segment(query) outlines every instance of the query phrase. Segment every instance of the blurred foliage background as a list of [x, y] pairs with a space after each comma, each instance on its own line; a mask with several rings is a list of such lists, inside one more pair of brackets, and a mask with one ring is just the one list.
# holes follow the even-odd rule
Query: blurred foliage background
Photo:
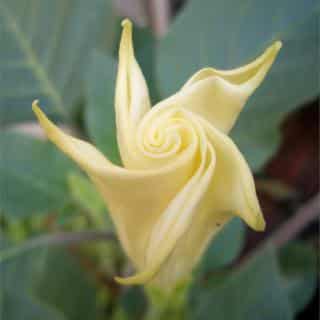
[[[319, 143], [318, 139], [319, 119], [318, 101], [319, 89], [319, 3], [314, 0], [272, 0], [268, 1], [202, 0], [177, 1], [159, 0], [90, 0], [0, 0], [0, 304], [0, 320], [32, 320], [173, 319], [264, 320], [317, 319], [318, 309], [319, 234], [316, 220], [319, 213]], [[37, 97], [47, 113], [69, 132], [94, 142], [113, 162], [120, 163], [116, 142], [113, 104], [120, 22], [124, 15], [135, 20], [134, 42], [137, 56], [150, 87], [153, 103], [174, 93], [193, 72], [206, 66], [228, 69], [248, 62], [276, 39], [283, 40], [283, 48], [267, 79], [250, 100], [231, 134], [256, 174], [257, 189], [267, 223], [267, 231], [261, 235], [245, 229], [241, 221], [234, 219], [213, 241], [195, 272], [186, 297], [177, 292], [154, 314], [150, 313], [150, 304], [141, 287], [120, 287], [113, 280], [113, 275], [131, 273], [131, 268], [114, 236], [113, 227], [105, 207], [89, 181], [69, 160], [44, 138], [31, 113], [31, 102]]]

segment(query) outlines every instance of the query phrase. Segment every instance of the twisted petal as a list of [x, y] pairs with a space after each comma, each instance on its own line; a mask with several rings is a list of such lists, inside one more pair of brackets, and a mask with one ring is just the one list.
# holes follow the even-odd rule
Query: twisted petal
[[118, 143], [123, 164], [129, 168], [133, 168], [137, 167], [137, 151], [135, 147], [134, 135], [135, 129], [140, 120], [143, 116], [150, 108], [150, 102], [148, 90], [144, 77], [134, 55], [134, 51], [132, 41], [132, 23], [127, 19], [122, 22], [123, 29], [119, 51], [119, 62], [117, 79], [116, 84], [115, 102], [116, 120]]
[[33, 103], [33, 109], [42, 127], [51, 141], [76, 162], [85, 170], [102, 194], [107, 204], [118, 231], [119, 237], [126, 252], [141, 272], [135, 276], [125, 279], [117, 278], [119, 282], [126, 284], [144, 283], [150, 280], [157, 274], [161, 274], [161, 268], [183, 235], [193, 222], [198, 210], [202, 205], [203, 197], [211, 182], [215, 165], [215, 154], [211, 146], [207, 144], [205, 133], [200, 127], [192, 132], [200, 142], [199, 148], [183, 153], [182, 157], [177, 157], [175, 163], [157, 170], [129, 170], [115, 166], [109, 161], [92, 145], [63, 133], [60, 129], [50, 122], [37, 105]]
[[178, 93], [150, 109], [148, 90], [142, 73], [135, 59], [132, 41], [132, 27], [130, 21], [124, 20], [119, 53], [119, 64], [116, 88], [115, 102], [118, 143], [124, 168], [116, 166], [92, 145], [64, 133], [49, 120], [34, 102], [33, 109], [41, 125], [51, 141], [78, 164], [90, 177], [104, 198], [116, 227], [122, 246], [139, 271], [136, 275], [126, 278], [116, 278], [122, 284], [139, 284], [152, 281], [164, 286], [173, 285], [190, 271], [199, 258], [207, 243], [233, 215], [240, 216], [250, 226], [256, 230], [264, 230], [265, 224], [255, 191], [253, 178], [249, 168], [238, 149], [227, 135], [247, 99], [262, 81], [274, 60], [281, 45], [278, 41], [256, 60], [244, 67], [228, 71], [221, 71], [209, 68], [201, 70], [192, 77]]
[[[187, 230], [191, 227], [199, 212], [199, 208], [202, 208], [204, 197], [210, 184], [213, 175], [216, 162], [214, 150], [207, 143], [203, 130], [197, 127], [199, 136], [199, 163], [195, 173], [171, 202], [153, 227], [146, 253], [146, 268], [136, 275], [125, 279], [117, 278], [118, 281], [123, 284], [135, 284], [144, 283], [163, 274], [162, 269], [166, 262], [172, 255], [178, 242], [182, 240]], [[174, 257], [179, 261], [184, 258], [178, 255]], [[175, 283], [178, 278], [173, 279]]]
[[[184, 202], [189, 195], [188, 190], [195, 188], [196, 182], [209, 179], [202, 177], [209, 175], [204, 173], [205, 163], [201, 163], [201, 167], [189, 182], [189, 178], [193, 176], [199, 155], [194, 152], [195, 148], [187, 149], [181, 156], [176, 158], [175, 163], [155, 170], [130, 170], [113, 165], [107, 158], [93, 146], [86, 142], [68, 135], [63, 132], [48, 119], [37, 105], [36, 100], [33, 104], [33, 109], [42, 127], [51, 141], [78, 164], [89, 176], [95, 184], [105, 200], [117, 229], [120, 240], [126, 252], [139, 270], [146, 270], [146, 276], [142, 277], [143, 281], [148, 281], [161, 266], [162, 261], [147, 259], [146, 254], [151, 233], [156, 234], [159, 221], [163, 221], [163, 230], [169, 238], [166, 247], [162, 248], [159, 243], [160, 239], [156, 239], [156, 247], [164, 260], [175, 245], [176, 239], [174, 234], [177, 230], [181, 233], [186, 223], [190, 223], [191, 215], [189, 214], [188, 221], [183, 224], [175, 223], [174, 218], [178, 214], [178, 210], [184, 206], [184, 210], [192, 210]], [[204, 146], [203, 154], [207, 152]], [[205, 184], [205, 181], [200, 184]]]
[[227, 213], [241, 217], [250, 227], [257, 231], [263, 231], [265, 228], [265, 222], [260, 208], [255, 189], [254, 180], [250, 168], [242, 155], [236, 146], [230, 138], [215, 128], [207, 121], [199, 117], [199, 122], [201, 122], [205, 128], [208, 139], [212, 145], [216, 153], [217, 163], [210, 191], [211, 203], [216, 212]]
[[[215, 155], [211, 157], [211, 162], [205, 171], [208, 179], [205, 184], [197, 183], [196, 188], [188, 190], [186, 198], [180, 200], [185, 202], [185, 209], [189, 207], [190, 211], [184, 209], [176, 210], [176, 214], [166, 218], [173, 223], [182, 226], [182, 221], [186, 222], [181, 233], [176, 233], [178, 237], [173, 249], [165, 260], [160, 255], [169, 238], [163, 230], [164, 220], [159, 219], [151, 238], [147, 257], [155, 264], [158, 258], [161, 269], [154, 267], [131, 278], [119, 281], [124, 284], [132, 284], [144, 282], [151, 277], [152, 281], [160, 286], [168, 288], [178, 280], [185, 278], [200, 258], [209, 240], [213, 238], [234, 215], [240, 216], [249, 226], [258, 231], [264, 230], [265, 222], [260, 208], [255, 189], [253, 177], [247, 164], [237, 147], [228, 136], [216, 129], [208, 122], [198, 117], [199, 122], [205, 130], [206, 139], [212, 147], [211, 152]], [[198, 201], [191, 199], [193, 195]]]
[[164, 101], [160, 103], [161, 107], [166, 105], [183, 107], [200, 115], [223, 132], [228, 133], [233, 126], [238, 116], [248, 99], [263, 80], [274, 61], [281, 47], [281, 42], [277, 41], [272, 45], [259, 57], [248, 65], [236, 69], [225, 71], [218, 70], [211, 68], [206, 68], [201, 70], [191, 77], [178, 93]]

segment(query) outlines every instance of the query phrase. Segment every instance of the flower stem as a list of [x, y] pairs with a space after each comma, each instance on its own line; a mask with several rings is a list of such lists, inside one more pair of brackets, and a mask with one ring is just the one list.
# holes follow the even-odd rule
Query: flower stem
[[190, 279], [189, 279], [178, 284], [173, 289], [167, 290], [156, 287], [146, 286], [145, 290], [150, 302], [149, 307], [145, 319], [148, 320], [166, 320], [168, 319], [183, 320], [187, 317], [185, 313], [187, 300], [187, 295], [190, 283]]

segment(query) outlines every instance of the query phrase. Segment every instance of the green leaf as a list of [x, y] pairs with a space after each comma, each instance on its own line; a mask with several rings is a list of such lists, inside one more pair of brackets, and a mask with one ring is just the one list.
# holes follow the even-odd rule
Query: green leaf
[[292, 319], [291, 307], [286, 290], [283, 284], [275, 253], [271, 248], [267, 248], [251, 259], [244, 265], [227, 276], [224, 276], [224, 281], [220, 281], [217, 285], [206, 288], [198, 289], [196, 294], [193, 295], [193, 300], [190, 307], [190, 319], [198, 320], [207, 319], [209, 314], [214, 316], [217, 319], [250, 320], [287, 320]]
[[120, 158], [117, 144], [116, 135], [114, 101], [116, 69], [116, 62], [114, 58], [95, 51], [92, 55], [86, 79], [87, 93], [87, 105], [85, 111], [85, 121], [90, 136], [99, 150], [105, 153], [110, 160], [115, 163], [120, 163]]
[[156, 40], [150, 30], [143, 28], [135, 28], [133, 37], [135, 50], [136, 58], [142, 70], [147, 83], [151, 100], [154, 105], [159, 99], [160, 94], [157, 86], [156, 75], [156, 69], [155, 71], [156, 63]]
[[31, 320], [37, 319], [60, 320], [84, 320], [96, 318], [95, 294], [95, 288], [91, 282], [79, 266], [79, 262], [73, 258], [63, 250], [54, 249], [50, 250], [42, 249], [38, 249], [19, 256], [12, 260], [0, 264], [1, 285], [0, 288], [0, 314], [7, 320], [18, 320], [22, 319]]
[[[30, 319], [43, 314], [50, 313], [49, 308], [43, 308], [40, 302], [31, 295], [26, 294], [32, 283], [32, 280], [36, 278], [41, 269], [44, 262], [44, 250], [39, 250], [36, 255], [32, 252], [27, 255], [22, 255], [13, 260], [1, 263], [0, 266], [1, 284], [0, 289], [0, 310], [2, 311], [1, 315], [6, 319], [11, 320], [20, 319], [23, 313], [26, 317], [26, 319]], [[4, 243], [6, 239], [2, 238], [0, 240], [0, 249], [5, 249], [8, 248], [8, 242]], [[58, 316], [52, 318], [54, 319], [63, 319], [60, 315]]]
[[35, 294], [41, 300], [59, 310], [61, 310], [68, 320], [90, 319], [94, 320], [97, 316], [96, 311], [96, 293], [94, 285], [90, 279], [86, 276], [80, 266], [80, 262], [71, 256], [67, 251], [59, 250], [50, 250], [45, 262], [44, 271], [35, 288]]
[[283, 42], [283, 47], [270, 73], [262, 85], [248, 103], [232, 133], [233, 137], [253, 168], [258, 169], [273, 154], [278, 142], [278, 127], [285, 114], [306, 101], [315, 98], [319, 91], [317, 79], [319, 67], [318, 58], [318, 29], [317, 25], [319, 10], [319, 6], [316, 0], [301, 1], [297, 0], [288, 0], [254, 1], [246, 0], [238, 2], [231, 0], [194, 0], [188, 2], [186, 9], [178, 16], [168, 34], [160, 43], [158, 53], [157, 73], [162, 93], [166, 96], [178, 90], [187, 79], [195, 72], [201, 68], [210, 66], [222, 69], [228, 69], [240, 66], [249, 62], [275, 40], [280, 38]]
[[[43, 250], [38, 251], [35, 260], [34, 252], [27, 256], [21, 256], [13, 261], [0, 264], [0, 315], [7, 320], [21, 320], [19, 319], [33, 320], [39, 318], [51, 320], [65, 320], [65, 317], [58, 311], [42, 303], [31, 294], [26, 294], [32, 281], [36, 279], [38, 272], [40, 272], [44, 259]], [[0, 257], [1, 255], [1, 250], [8, 248], [8, 242], [0, 234]]]
[[43, 304], [30, 296], [23, 295], [17, 292], [13, 294], [11, 291], [3, 290], [0, 295], [0, 313], [4, 320], [18, 320], [22, 319], [27, 320], [41, 319], [52, 320], [67, 320], [61, 313], [50, 307]]
[[77, 173], [71, 173], [68, 177], [68, 181], [73, 199], [84, 209], [90, 212], [95, 215], [102, 215], [105, 210], [105, 206], [104, 202], [102, 198], [94, 186], [89, 179], [84, 176]]
[[315, 292], [317, 284], [317, 262], [319, 259], [319, 253], [311, 246], [301, 242], [292, 243], [280, 250], [279, 257], [281, 270], [283, 277], [284, 285], [288, 292], [292, 308], [295, 314], [303, 310], [312, 298]]
[[48, 0], [36, 1], [0, 0], [0, 37], [1, 41], [0, 58], [0, 118], [2, 124], [14, 121], [33, 119], [31, 111], [31, 103], [35, 98], [39, 98], [42, 105], [47, 113], [69, 116], [72, 107], [82, 93], [82, 75], [88, 61], [89, 51], [101, 41], [101, 31], [109, 30], [107, 38], [111, 38], [112, 27], [115, 22], [111, 8], [111, 0], [95, 0], [91, 1], [81, 0]]
[[74, 168], [70, 161], [50, 143], [41, 141], [24, 135], [8, 131], [0, 134], [0, 211], [8, 214], [13, 217], [20, 217], [27, 216], [34, 213], [47, 213], [60, 208], [65, 204], [68, 199], [68, 188], [66, 180], [67, 173]]
[[202, 259], [199, 269], [200, 274], [204, 274], [208, 272], [214, 271], [216, 269], [221, 268], [233, 262], [237, 258], [240, 253], [242, 249], [244, 244], [245, 230], [244, 226], [242, 222], [239, 218], [235, 218], [230, 221], [211, 242]]
[[124, 291], [124, 292], [120, 299], [120, 307], [121, 305], [123, 312], [129, 317], [127, 318], [133, 320], [136, 319], [140, 319], [146, 308], [147, 303], [146, 298], [144, 294], [142, 289], [140, 287], [134, 286], [136, 287], [131, 287]]
[[[113, 225], [109, 215], [104, 201], [100, 194], [97, 190], [93, 184], [86, 176], [73, 172], [68, 175], [68, 182], [70, 190], [71, 196], [76, 204], [77, 207], [82, 209], [86, 211], [88, 217], [90, 217], [90, 221], [95, 228], [104, 230], [111, 229]], [[66, 216], [71, 216], [68, 212]], [[104, 256], [107, 255], [105, 251]]]

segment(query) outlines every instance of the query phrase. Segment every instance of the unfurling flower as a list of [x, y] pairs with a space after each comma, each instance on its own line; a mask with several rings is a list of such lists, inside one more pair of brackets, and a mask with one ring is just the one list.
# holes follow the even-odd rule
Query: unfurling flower
[[201, 255], [209, 241], [234, 216], [239, 216], [253, 229], [261, 231], [265, 229], [265, 222], [257, 199], [253, 177], [248, 165], [236, 146], [227, 135], [247, 100], [264, 78], [272, 64], [281, 46], [281, 42], [276, 42], [252, 63], [233, 70], [222, 71], [211, 68], [202, 69], [192, 76], [177, 93], [151, 108], [147, 85], [134, 55], [132, 40], [132, 24], [126, 19], [123, 23], [123, 29], [119, 52], [119, 62], [116, 86], [115, 102], [117, 137], [121, 157], [124, 167], [119, 167], [113, 164], [91, 144], [67, 135], [46, 118], [35, 101], [33, 109], [42, 127], [51, 141], [76, 162], [89, 176], [105, 200], [115, 225], [122, 246], [138, 271], [136, 275], [126, 278], [115, 278], [121, 284], [142, 284], [150, 282], [163, 287], [170, 287], [187, 276]]

